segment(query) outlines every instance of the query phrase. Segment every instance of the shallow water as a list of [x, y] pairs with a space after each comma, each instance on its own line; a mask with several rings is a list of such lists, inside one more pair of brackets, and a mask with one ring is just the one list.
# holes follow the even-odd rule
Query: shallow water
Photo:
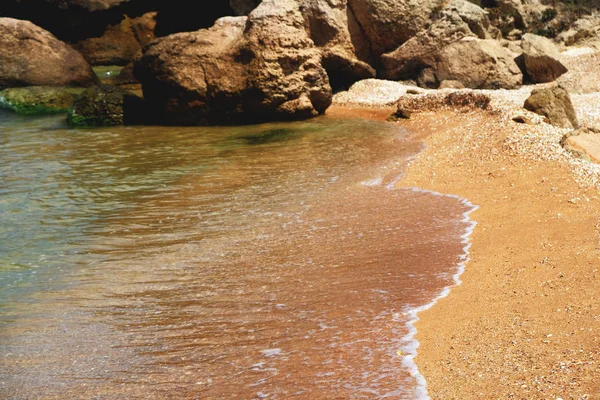
[[405, 356], [414, 353], [414, 342], [408, 338], [410, 310], [428, 303], [452, 282], [464, 250], [461, 236], [470, 225], [462, 218], [469, 208], [458, 199], [417, 191], [392, 189], [408, 159], [421, 149], [393, 124], [322, 117], [309, 122], [221, 128], [140, 127], [68, 130], [60, 117], [26, 119], [3, 113], [0, 117], [0, 394], [10, 399], [90, 398], [306, 399], [379, 398], [411, 399], [417, 397], [417, 380]]

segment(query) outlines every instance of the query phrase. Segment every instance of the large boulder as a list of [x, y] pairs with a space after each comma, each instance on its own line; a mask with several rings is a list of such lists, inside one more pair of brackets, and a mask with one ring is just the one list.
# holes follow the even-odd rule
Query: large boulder
[[322, 68], [320, 52], [306, 33], [304, 19], [297, 2], [293, 0], [265, 0], [246, 17], [228, 17], [220, 19], [210, 29], [172, 35], [150, 43], [135, 64], [135, 74], [142, 83], [144, 94], [154, 114], [160, 117], [163, 123], [189, 125], [194, 124], [241, 123], [308, 118], [324, 112], [331, 103], [332, 94], [326, 71]]
[[524, 108], [537, 114], [545, 116], [550, 124], [556, 126], [564, 128], [571, 128], [575, 129], [579, 127], [579, 123], [568, 92], [562, 86], [557, 86], [552, 88], [548, 88], [534, 89], [529, 97], [524, 104]]
[[444, 2], [443, 0], [348, 0], [348, 4], [370, 43], [375, 57], [395, 49], [425, 28], [435, 10], [440, 9]]
[[422, 71], [433, 67], [436, 63], [440, 52], [447, 46], [458, 41], [467, 36], [474, 36], [467, 23], [463, 21], [457, 13], [452, 13], [436, 21], [427, 29], [420, 32], [393, 51], [382, 55], [381, 60], [384, 67], [384, 74], [387, 79], [398, 80], [414, 78], [419, 75]]
[[328, 74], [331, 85], [334, 90], [346, 89], [356, 81], [375, 77], [375, 70], [369, 65], [370, 53], [366, 39], [360, 29], [356, 29], [356, 25], [351, 10], [348, 6], [347, 0], [305, 0], [300, 7], [304, 16], [306, 29], [313, 42], [320, 48], [322, 55], [322, 64]]
[[146, 122], [145, 118], [147, 114], [144, 109], [144, 101], [139, 97], [127, 91], [112, 85], [101, 84], [87, 89], [76, 98], [68, 112], [67, 117], [67, 121], [71, 126], [78, 127], [84, 127], [105, 126], [138, 124]]
[[446, 6], [441, 12], [446, 15], [455, 13], [466, 23], [467, 23], [471, 31], [481, 39], [496, 39], [501, 38], [501, 32], [491, 24], [488, 18], [488, 12], [477, 5], [466, 0], [450, 0]]
[[560, 52], [553, 42], [546, 38], [536, 35], [527, 33], [522, 38], [521, 44], [523, 51], [523, 60], [527, 75], [533, 83], [542, 83], [554, 81], [560, 76], [568, 71], [561, 61], [561, 57]]
[[498, 42], [494, 40], [483, 40], [470, 37], [466, 37], [447, 46], [440, 52], [436, 65], [436, 73], [439, 81], [449, 80], [458, 81], [468, 88], [481, 89], [515, 89], [522, 85], [523, 75], [514, 60], [514, 56]]
[[0, 88], [20, 86], [88, 86], [98, 81], [90, 66], [78, 52], [68, 45], [60, 41], [48, 32], [30, 22], [8, 18], [0, 18]]
[[30, 87], [10, 88], [0, 91], [0, 107], [9, 109], [19, 114], [42, 114], [66, 112], [73, 103], [73, 96], [66, 90], [62, 88], [52, 87], [43, 87], [34, 86]]

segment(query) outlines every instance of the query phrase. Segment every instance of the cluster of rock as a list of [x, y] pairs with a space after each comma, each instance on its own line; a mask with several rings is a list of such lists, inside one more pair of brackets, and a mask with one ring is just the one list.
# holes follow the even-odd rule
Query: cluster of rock
[[[27, 17], [54, 32], [72, 46], [30, 22], [11, 18], [0, 18], [0, 89], [18, 86], [89, 86], [99, 83], [89, 65], [126, 65], [121, 83], [141, 82], [148, 112], [157, 122], [169, 124], [235, 124], [311, 117], [323, 113], [331, 103], [332, 92], [346, 88], [358, 80], [377, 77], [395, 80], [409, 80], [428, 88], [514, 89], [525, 83], [552, 82], [568, 70], [561, 61], [559, 50], [551, 40], [528, 32], [552, 27], [560, 12], [535, 0], [496, 0], [486, 9], [468, 0], [237, 0], [220, 2], [200, 17], [190, 11], [190, 2], [175, 0], [2, 0], [0, 15]], [[588, 36], [590, 17], [573, 24], [572, 29], [563, 33], [563, 43], [570, 43]], [[27, 11], [45, 9], [51, 18], [44, 18], [44, 13]], [[172, 33], [178, 29], [193, 31]], [[113, 92], [105, 87], [97, 90]], [[82, 26], [73, 21], [85, 21]]]

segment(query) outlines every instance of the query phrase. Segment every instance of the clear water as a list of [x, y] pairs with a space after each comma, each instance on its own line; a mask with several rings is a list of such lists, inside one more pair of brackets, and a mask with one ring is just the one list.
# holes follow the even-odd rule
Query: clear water
[[469, 225], [461, 219], [467, 208], [460, 200], [417, 191], [393, 189], [393, 182], [421, 145], [405, 140], [405, 132], [390, 124], [354, 119], [319, 118], [308, 122], [220, 128], [128, 127], [70, 131], [60, 116], [29, 119], [0, 113], [0, 399], [151, 399], [155, 398], [250, 399], [415, 398], [417, 380], [397, 351], [410, 349], [406, 311], [428, 302], [451, 282], [464, 247], [460, 239]]

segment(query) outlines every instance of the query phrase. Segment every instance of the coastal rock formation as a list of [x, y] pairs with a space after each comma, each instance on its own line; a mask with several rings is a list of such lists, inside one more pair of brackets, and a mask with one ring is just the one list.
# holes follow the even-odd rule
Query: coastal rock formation
[[600, 17], [596, 15], [589, 15], [591, 16], [586, 16], [577, 20], [570, 26], [568, 30], [560, 33], [556, 38], [558, 42], [566, 46], [570, 46], [581, 43], [589, 39], [597, 38], [600, 34]]
[[467, 37], [446, 47], [440, 52], [436, 66], [436, 73], [439, 81], [450, 80], [458, 81], [468, 88], [489, 89], [513, 89], [521, 86], [523, 78], [522, 74], [514, 60], [514, 56], [498, 42], [494, 40], [484, 40]]
[[434, 10], [442, 8], [443, 0], [348, 0], [348, 4], [371, 45], [373, 54], [376, 58], [380, 55], [395, 49], [425, 28]]
[[370, 56], [370, 48], [362, 32], [356, 23], [351, 11], [348, 7], [347, 0], [305, 0], [301, 5], [301, 10], [304, 16], [306, 29], [313, 42], [320, 48], [322, 56], [322, 64], [328, 74], [330, 83], [334, 90], [345, 89], [356, 81], [375, 77], [375, 71], [368, 63]]
[[76, 48], [91, 65], [125, 65], [133, 61], [137, 53], [139, 53], [144, 45], [148, 43], [155, 38], [154, 31], [156, 23], [155, 19], [156, 13], [147, 13], [140, 17], [132, 19], [126, 16], [119, 24], [110, 26], [106, 30], [101, 37], [82, 40], [75, 45]]
[[63, 88], [51, 87], [31, 86], [33, 87], [8, 88], [0, 92], [0, 107], [9, 109], [19, 114], [40, 114], [66, 112], [73, 103], [73, 96]]
[[[381, 59], [385, 69], [385, 78], [394, 80], [409, 79], [414, 77], [424, 70], [435, 66], [440, 53], [445, 47], [467, 36], [475, 36], [469, 28], [468, 24], [463, 21], [457, 13], [452, 13], [435, 22], [426, 30], [421, 31], [393, 51], [382, 55]], [[427, 79], [428, 82], [433, 79]], [[427, 87], [431, 87], [428, 83]]]
[[562, 86], [557, 86], [552, 88], [534, 89], [529, 97], [524, 104], [524, 108], [530, 111], [534, 112], [547, 118], [548, 122], [552, 125], [565, 128], [571, 128], [575, 129], [580, 127], [568, 92]]
[[72, 126], [79, 127], [102, 126], [138, 124], [144, 122], [144, 108], [143, 99], [115, 86], [102, 84], [87, 89], [76, 98], [68, 112], [67, 117], [67, 122]]
[[465, 0], [451, 0], [442, 11], [443, 15], [457, 14], [464, 22], [468, 24], [469, 29], [478, 37], [482, 39], [497, 39], [501, 38], [501, 32], [490, 23], [487, 12], [477, 5]]
[[136, 39], [132, 29], [130, 20], [126, 18], [118, 25], [109, 27], [101, 37], [88, 39], [78, 42], [75, 47], [91, 65], [125, 65], [132, 60], [141, 49], [141, 45]]
[[98, 81], [91, 68], [81, 55], [71, 47], [57, 39], [48, 32], [27, 21], [23, 21], [10, 18], [0, 18], [0, 88], [20, 86], [88, 86]]
[[306, 33], [303, 16], [296, 1], [290, 0], [265, 0], [246, 17], [229, 17], [218, 20], [212, 28], [195, 32], [175, 34], [150, 43], [143, 54], [135, 63], [135, 74], [142, 82], [144, 94], [153, 113], [161, 118], [163, 123], [190, 125], [196, 124], [239, 123], [308, 118], [323, 113], [330, 104], [332, 95], [326, 72], [322, 67], [320, 53]]
[[523, 50], [523, 60], [527, 75], [533, 83], [542, 83], [554, 81], [560, 76], [568, 71], [561, 61], [560, 52], [553, 42], [546, 38], [532, 34], [525, 34], [522, 39], [521, 45]]

